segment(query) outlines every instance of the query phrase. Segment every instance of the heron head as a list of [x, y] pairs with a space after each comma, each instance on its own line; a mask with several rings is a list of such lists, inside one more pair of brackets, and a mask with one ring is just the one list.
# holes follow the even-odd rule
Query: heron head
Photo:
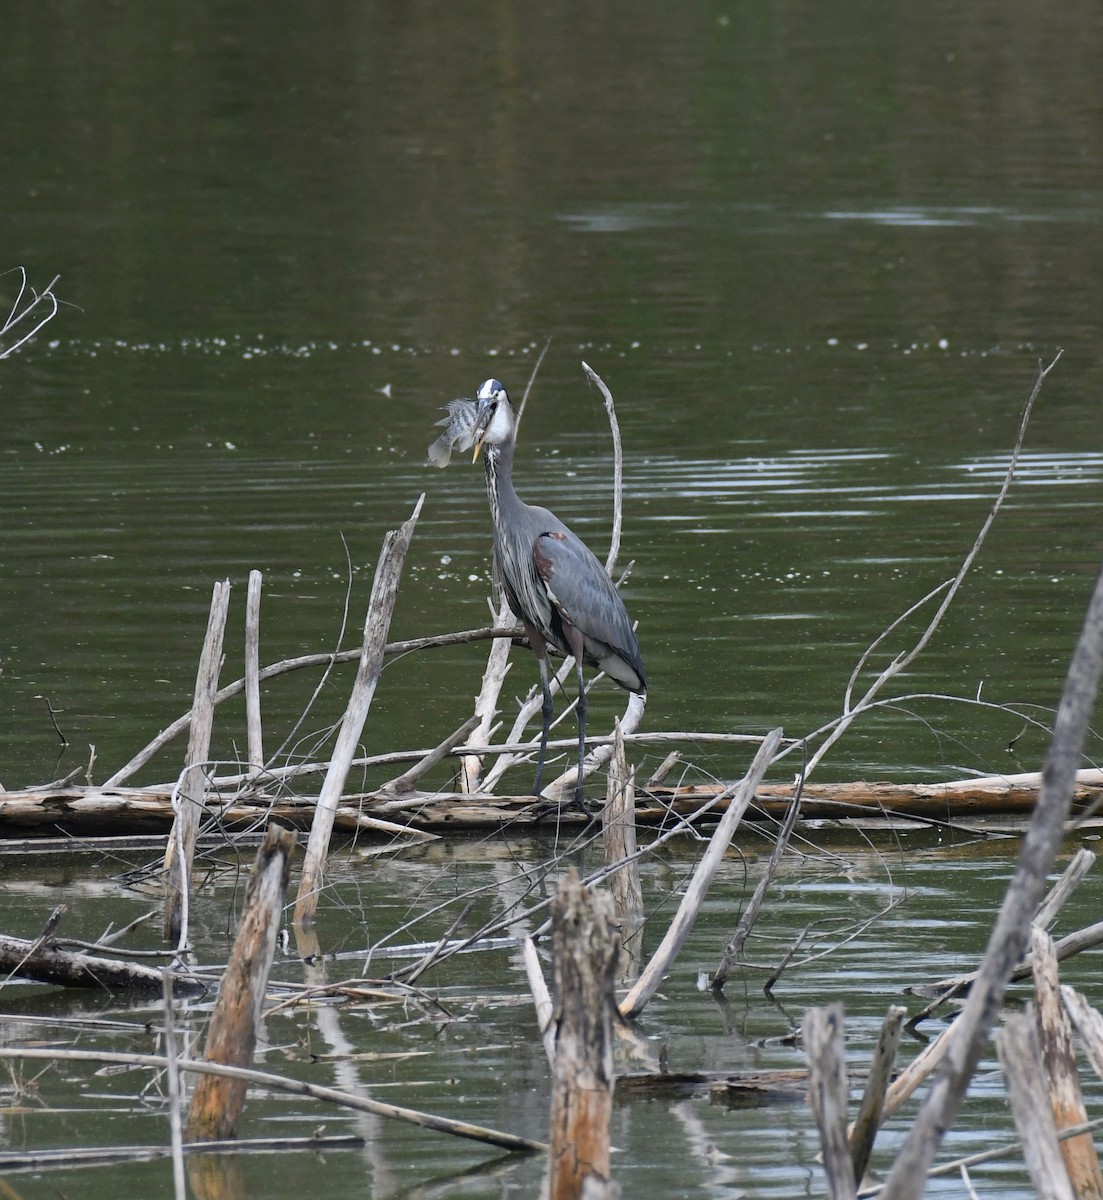
[[513, 424], [511, 405], [504, 385], [497, 379], [491, 378], [484, 381], [479, 388], [476, 397], [477, 409], [474, 430], [474, 450], [473, 461], [477, 460], [484, 443], [492, 445], [501, 444], [510, 436]]

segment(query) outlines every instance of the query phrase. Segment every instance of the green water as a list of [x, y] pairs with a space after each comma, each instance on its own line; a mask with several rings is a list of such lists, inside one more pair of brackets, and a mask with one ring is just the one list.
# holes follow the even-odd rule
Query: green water
[[[65, 306], [35, 342], [0, 364], [0, 782], [9, 789], [51, 780], [87, 763], [101, 782], [189, 704], [213, 581], [234, 583], [224, 678], [240, 676], [245, 579], [263, 570], [262, 661], [357, 644], [380, 540], [427, 494], [391, 630], [399, 638], [485, 624], [490, 534], [480, 470], [458, 461], [441, 473], [424, 464], [439, 406], [494, 374], [518, 395], [550, 338], [525, 419], [515, 478], [523, 497], [553, 507], [602, 554], [609, 540], [611, 457], [603, 404], [581, 375], [585, 358], [613, 389], [625, 444], [625, 590], [651, 680], [645, 729], [808, 734], [838, 714], [852, 665], [889, 622], [958, 569], [997, 491], [1038, 360], [1064, 352], [1037, 405], [1016, 484], [979, 560], [930, 647], [887, 694], [926, 694], [858, 722], [821, 765], [819, 777], [931, 779], [1037, 767], [1046, 742], [1019, 714], [1048, 719], [1099, 563], [1103, 449], [1099, 341], [1103, 200], [1099, 9], [1080, 0], [1053, 11], [987, 2], [966, 6], [662, 6], [340, 4], [316, 11], [285, 5], [18, 6], [5, 19], [1, 267], [25, 265], [39, 287], [59, 272]], [[435, 744], [468, 716], [486, 653], [475, 645], [394, 661], [384, 673], [363, 740], [367, 753]], [[703, 1172], [684, 1194], [817, 1194], [814, 1138], [804, 1109], [747, 1128], [773, 1165], [737, 1182]], [[344, 707], [351, 675], [335, 673], [298, 725], [318, 676], [274, 682], [264, 693], [265, 747], [275, 763], [315, 750]], [[523, 1003], [492, 1036], [533, 1056], [483, 1060], [456, 1099], [506, 1123], [497, 1080], [526, 1099], [525, 1132], [540, 1133], [545, 1083]], [[897, 991], [891, 939], [938, 958], [945, 931], [936, 904], [928, 924], [882, 928], [868, 972], [850, 986], [842, 958], [826, 959], [827, 990], [867, 1013]], [[384, 1171], [344, 1157], [349, 1194], [400, 1195], [475, 1158], [398, 1131]], [[633, 1195], [670, 1195], [685, 1149], [659, 1150], [671, 1115], [662, 1104], [620, 1114]], [[685, 1061], [729, 1061], [724, 1023], [693, 992]], [[351, 873], [324, 922], [348, 921], [353, 942], [381, 898]], [[688, 743], [693, 773], [732, 776], [747, 752]], [[234, 762], [245, 752], [241, 710], [220, 710], [213, 754]], [[725, 1147], [730, 1115], [691, 1109], [693, 1138]], [[3, 922], [36, 927], [84, 869]], [[503, 699], [504, 719], [535, 678], [533, 661], [519, 651]], [[109, 911], [130, 905], [109, 863], [89, 868]], [[141, 774], [148, 783], [175, 779], [184, 749], [175, 745]], [[133, 1194], [168, 1194], [164, 1167], [135, 1168]], [[973, 894], [936, 855], [923, 869], [953, 896]], [[747, 1021], [769, 1039], [781, 1027], [750, 990]], [[608, 687], [593, 702], [594, 723], [607, 725], [621, 698]], [[413, 855], [410, 905], [438, 869]], [[425, 1096], [444, 1106], [446, 1073], [425, 1075]], [[1009, 1195], [1007, 1181], [979, 1175], [980, 1194]], [[244, 1165], [253, 1195], [273, 1168]], [[279, 1164], [281, 1186], [316, 1166]], [[918, 634], [914, 622], [884, 648], [893, 654]], [[996, 866], [978, 853], [963, 880]], [[667, 752], [640, 750], [641, 775]], [[1013, 713], [961, 703], [979, 696]]]

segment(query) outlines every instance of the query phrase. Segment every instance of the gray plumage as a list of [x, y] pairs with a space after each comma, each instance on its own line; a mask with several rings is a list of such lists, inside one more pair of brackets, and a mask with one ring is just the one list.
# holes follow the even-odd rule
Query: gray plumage
[[522, 622], [539, 662], [543, 695], [543, 727], [534, 790], [538, 795], [552, 710], [547, 663], [547, 646], [577, 659], [579, 739], [579, 769], [576, 798], [581, 803], [586, 707], [582, 663], [600, 669], [628, 691], [645, 693], [646, 677], [637, 639], [620, 595], [600, 562], [580, 539], [550, 510], [522, 502], [513, 486], [512, 473], [516, 426], [512, 406], [502, 383], [490, 378], [479, 388], [473, 438], [475, 456], [484, 451], [486, 485], [494, 525], [494, 571], [512, 612]]

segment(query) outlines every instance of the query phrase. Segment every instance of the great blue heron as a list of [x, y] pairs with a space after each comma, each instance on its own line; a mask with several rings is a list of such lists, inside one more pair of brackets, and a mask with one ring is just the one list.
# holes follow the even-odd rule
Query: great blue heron
[[646, 677], [637, 640], [621, 597], [605, 569], [585, 544], [550, 510], [522, 502], [514, 488], [512, 478], [516, 428], [515, 413], [503, 384], [490, 378], [479, 387], [473, 439], [475, 460], [483, 449], [486, 483], [494, 530], [494, 569], [511, 611], [521, 621], [539, 665], [542, 694], [542, 731], [533, 792], [539, 796], [552, 712], [547, 655], [548, 647], [575, 658], [578, 690], [577, 714], [579, 734], [576, 803], [582, 805], [587, 700], [582, 669], [584, 664], [600, 669], [629, 692], [646, 693]]

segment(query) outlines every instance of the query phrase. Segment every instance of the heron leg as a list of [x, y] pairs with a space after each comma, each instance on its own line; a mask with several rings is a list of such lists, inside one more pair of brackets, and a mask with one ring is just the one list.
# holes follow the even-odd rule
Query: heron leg
[[539, 659], [542, 693], [542, 723], [540, 743], [533, 791], [534, 795], [539, 796], [541, 792], [542, 778], [553, 711], [552, 698], [549, 679], [549, 673], [546, 655], [542, 655]]
[[538, 660], [542, 692], [542, 726], [535, 778], [533, 786], [533, 794], [539, 798], [541, 791], [542, 779], [553, 709], [547, 658], [547, 644], [542, 635], [529, 622], [523, 622], [531, 646]]
[[578, 763], [575, 793], [575, 804], [586, 812], [583, 792], [584, 765], [587, 705], [587, 696], [583, 673], [583, 660], [584, 644], [582, 635], [576, 628], [565, 624], [564, 633], [569, 647], [575, 659], [576, 674], [578, 690], [577, 709], [578, 732]]

